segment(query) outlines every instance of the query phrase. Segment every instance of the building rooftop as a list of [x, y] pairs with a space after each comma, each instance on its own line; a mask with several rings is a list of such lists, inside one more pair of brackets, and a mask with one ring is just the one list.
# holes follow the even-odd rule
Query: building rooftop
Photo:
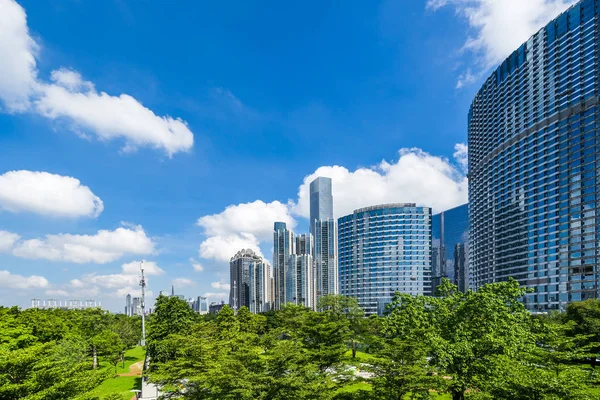
[[381, 209], [396, 208], [412, 207], [416, 207], [416, 203], [392, 203], [390, 204], [385, 204], [367, 207], [358, 209], [354, 211], [355, 215], [357, 213], [375, 210]]

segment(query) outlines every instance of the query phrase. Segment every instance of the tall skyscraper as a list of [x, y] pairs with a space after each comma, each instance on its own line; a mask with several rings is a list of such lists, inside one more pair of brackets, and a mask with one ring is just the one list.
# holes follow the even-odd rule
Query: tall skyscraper
[[130, 294], [129, 293], [126, 297], [125, 315], [130, 316], [134, 315], [133, 314], [132, 309], [132, 299]]
[[600, 183], [598, 168], [600, 101], [598, 95], [600, 87], [598, 0], [585, 0], [577, 3], [534, 35], [505, 60], [485, 82], [473, 101], [469, 114], [469, 167], [470, 225], [469, 257], [473, 265], [474, 285], [479, 288], [486, 283], [504, 281], [511, 277], [534, 290], [525, 297], [526, 306], [532, 310], [562, 309], [569, 302], [599, 297], [598, 277], [600, 273], [598, 261], [600, 229], [600, 202], [596, 193]]
[[250, 249], [243, 249], [230, 259], [230, 294], [229, 305], [236, 310], [237, 310], [244, 306], [250, 308], [250, 270], [251, 264], [258, 262], [262, 262], [262, 258]]
[[300, 234], [295, 236], [295, 254], [301, 255], [304, 254], [312, 255], [314, 250], [313, 235], [309, 233], [307, 234]]
[[322, 177], [318, 177], [310, 183], [310, 232], [314, 238], [313, 257], [315, 267], [316, 295], [317, 301], [322, 296], [338, 293], [337, 239], [336, 224], [333, 218], [333, 206], [332, 183], [331, 178]]
[[314, 263], [311, 255], [306, 253], [301, 254], [294, 254], [290, 256], [290, 270], [287, 276], [286, 289], [287, 301], [285, 302], [304, 306], [312, 309], [316, 309], [316, 293], [315, 289], [316, 285], [314, 273]]
[[131, 310], [132, 314], [130, 315], [141, 315], [141, 299], [138, 297], [134, 297], [132, 300], [132, 306]]
[[252, 313], [258, 313], [265, 312], [270, 310], [272, 301], [271, 296], [271, 279], [270, 275], [271, 266], [266, 261], [261, 258], [261, 260], [252, 262], [249, 267], [249, 308]]
[[273, 265], [274, 285], [275, 291], [273, 300], [274, 308], [278, 310], [286, 301], [286, 276], [289, 269], [289, 261], [290, 257], [294, 252], [294, 235], [292, 231], [288, 229], [284, 222], [274, 222], [274, 229], [273, 254]]
[[315, 227], [315, 222], [319, 220], [326, 220], [333, 219], [333, 207], [332, 184], [331, 178], [322, 177], [318, 177], [310, 183], [310, 233], [316, 238]]
[[337, 294], [338, 290], [337, 233], [335, 221], [332, 218], [327, 220], [317, 220], [315, 223], [315, 233], [314, 260], [316, 276], [317, 302], [320, 297], [332, 294]]
[[414, 295], [431, 295], [431, 263], [432, 241], [431, 209], [426, 207], [418, 207], [414, 204], [387, 204], [355, 210], [353, 214], [339, 218], [338, 222], [339, 232], [339, 276], [341, 294], [357, 298], [360, 307], [364, 309], [366, 314], [377, 314], [381, 315], [396, 291]]
[[[433, 216], [432, 221], [432, 290], [433, 294], [444, 277], [459, 286], [459, 290], [464, 291], [468, 290], [468, 279], [469, 275], [468, 266], [468, 254], [464, 252], [468, 241], [469, 230], [468, 211], [468, 204], [463, 205], [443, 212]], [[459, 244], [463, 246], [458, 249], [462, 254], [457, 257], [454, 252]], [[458, 264], [454, 261], [459, 260]]]

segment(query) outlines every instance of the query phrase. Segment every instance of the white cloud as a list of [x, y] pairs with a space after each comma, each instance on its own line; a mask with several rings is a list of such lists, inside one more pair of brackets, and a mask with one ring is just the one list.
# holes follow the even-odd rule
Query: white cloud
[[76, 263], [95, 263], [102, 264], [114, 261], [128, 254], [139, 255], [153, 254], [156, 245], [146, 234], [141, 225], [132, 229], [121, 227], [113, 231], [103, 230], [94, 235], [78, 235], [66, 234], [48, 235], [43, 239], [34, 239], [26, 240], [15, 243], [12, 254], [18, 257], [33, 259], [43, 259], [53, 261], [64, 261]]
[[195, 272], [200, 272], [204, 271], [204, 266], [198, 262], [192, 257], [189, 260]]
[[278, 201], [267, 203], [260, 200], [250, 203], [228, 206], [224, 211], [218, 214], [204, 216], [198, 219], [197, 224], [205, 229], [205, 234], [212, 236], [226, 236], [242, 232], [248, 233], [253, 235], [260, 240], [265, 240], [272, 237], [273, 227], [274, 222], [286, 222], [290, 228], [296, 227], [296, 222], [289, 212], [288, 206]]
[[50, 289], [52, 290], [47, 290], [46, 289], [45, 294], [49, 296], [60, 297], [65, 297], [69, 296], [69, 293], [67, 291], [60, 289]]
[[[146, 276], [156, 275], [156, 276], [165, 274], [165, 271], [158, 266], [156, 262], [150, 261], [144, 261], [144, 272]], [[140, 273], [140, 261], [132, 261], [134, 262], [127, 263], [122, 265], [122, 272], [125, 274], [133, 274], [139, 277]]]
[[97, 217], [103, 212], [103, 202], [86, 186], [82, 185], [79, 180], [71, 177], [52, 174], [45, 172], [37, 172], [21, 170], [7, 172], [0, 176], [0, 208], [12, 212], [31, 212], [44, 215], [63, 217]]
[[112, 96], [102, 92], [97, 92], [91, 82], [82, 81], [80, 75], [74, 71], [60, 70], [53, 72], [52, 77], [55, 83], [42, 86], [42, 94], [35, 102], [36, 108], [41, 115], [51, 119], [65, 118], [84, 130], [92, 130], [101, 140], [121, 139], [125, 141], [125, 150], [129, 151], [141, 147], [146, 146], [165, 150], [169, 156], [179, 152], [189, 151], [193, 145], [193, 135], [184, 121], [167, 116], [160, 118], [134, 98], [128, 95]]
[[472, 73], [471, 69], [467, 69], [465, 72], [460, 74], [457, 81], [456, 88], [456, 89], [460, 89], [464, 87], [472, 84], [476, 82], [479, 77], [479, 76]]
[[463, 143], [460, 143], [455, 145], [453, 156], [457, 162], [465, 172], [468, 171], [468, 145], [467, 145]]
[[173, 285], [178, 287], [193, 286], [195, 285], [195, 282], [190, 279], [186, 278], [174, 278], [172, 282]]
[[74, 288], [81, 288], [85, 286], [84, 282], [78, 279], [72, 279], [71, 281], [70, 279], [69, 285]]
[[295, 213], [304, 217], [309, 217], [309, 183], [319, 176], [330, 177], [333, 181], [334, 214], [336, 218], [350, 213], [359, 208], [388, 203], [415, 203], [419, 205], [432, 207], [435, 213], [466, 203], [468, 199], [468, 183], [465, 174], [451, 162], [444, 158], [431, 155], [419, 149], [401, 149], [397, 162], [389, 163], [384, 160], [377, 166], [350, 171], [343, 166], [324, 166], [319, 168], [312, 174], [306, 177], [298, 192], [298, 201], [291, 205]]
[[[6, 270], [0, 270], [0, 287], [8, 288], [13, 289], [20, 289], [43, 288], [47, 287], [49, 283], [47, 279], [41, 276], [37, 276], [35, 275], [27, 277], [19, 275], [12, 274]], [[1, 6], [0, 11], [1, 13]]]
[[38, 47], [34, 40], [30, 37], [27, 25], [27, 18], [24, 9], [18, 4], [11, 0], [0, 0], [0, 52], [1, 56], [0, 61], [0, 98], [9, 112], [18, 112], [26, 110], [30, 103], [30, 96], [36, 84], [37, 69], [35, 56], [38, 51]]
[[178, 152], [192, 150], [194, 138], [185, 121], [167, 116], [161, 117], [142, 105], [138, 100], [126, 94], [114, 96], [96, 90], [94, 84], [83, 80], [78, 72], [64, 68], [52, 71], [50, 82], [40, 81], [37, 76], [36, 60], [38, 46], [29, 34], [25, 10], [13, 0], [0, 0], [0, 52], [3, 56], [0, 60], [0, 98], [9, 112], [36, 111], [50, 119], [64, 119], [75, 129], [93, 132], [100, 140], [122, 139], [125, 143], [124, 149], [130, 151], [142, 146], [146, 146], [164, 150], [170, 156]]
[[445, 6], [453, 6], [458, 14], [466, 18], [473, 33], [465, 43], [464, 49], [473, 52], [477, 57], [479, 63], [483, 70], [487, 70], [502, 61], [530, 37], [578, 0], [429, 0], [427, 6], [431, 9], [436, 10]]
[[9, 232], [0, 230], [0, 252], [10, 252], [14, 246], [16, 242], [20, 239], [20, 236], [16, 234]]
[[224, 290], [230, 290], [230, 284], [226, 283], [222, 280], [218, 282], [211, 282], [211, 287], [215, 289]]
[[207, 259], [213, 259], [218, 261], [227, 262], [239, 251], [243, 249], [253, 249], [257, 254], [262, 256], [259, 246], [259, 240], [253, 235], [248, 233], [242, 232], [240, 233], [227, 236], [213, 236], [209, 237], [201, 243], [199, 251], [199, 257]]
[[223, 292], [213, 293], [215, 292], [208, 292], [204, 293], [203, 297], [205, 297], [209, 300], [215, 301], [219, 300], [223, 300], [227, 302], [229, 297], [229, 293]]

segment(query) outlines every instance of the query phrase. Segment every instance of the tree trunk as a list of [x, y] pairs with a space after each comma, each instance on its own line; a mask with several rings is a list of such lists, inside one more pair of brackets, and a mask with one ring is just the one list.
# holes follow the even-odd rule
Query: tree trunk
[[122, 366], [123, 370], [124, 368], [124, 352], [121, 356]]
[[97, 350], [95, 345], [93, 345], [93, 369], [97, 369], [98, 363], [97, 354]]
[[357, 351], [355, 346], [352, 346], [352, 357], [353, 359], [356, 358], [356, 353]]

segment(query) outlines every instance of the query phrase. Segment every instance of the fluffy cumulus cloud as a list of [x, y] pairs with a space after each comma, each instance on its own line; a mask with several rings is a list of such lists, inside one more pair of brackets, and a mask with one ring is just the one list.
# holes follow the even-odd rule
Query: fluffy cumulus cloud
[[[155, 253], [155, 243], [146, 234], [141, 225], [131, 228], [120, 227], [113, 231], [102, 230], [94, 235], [80, 235], [66, 234], [48, 235], [41, 239], [13, 240], [11, 246], [0, 247], [0, 251], [7, 252], [11, 251], [14, 256], [31, 259], [42, 259], [52, 261], [63, 261], [75, 263], [93, 263], [102, 264], [114, 261], [126, 255], [145, 255]], [[0, 233], [0, 242], [2, 237], [9, 237], [7, 233]]]
[[0, 53], [4, 55], [0, 59], [0, 99], [9, 112], [33, 111], [52, 120], [64, 120], [78, 132], [92, 133], [102, 140], [122, 139], [125, 143], [124, 149], [130, 151], [142, 146], [151, 147], [163, 150], [170, 156], [178, 152], [192, 150], [194, 139], [193, 134], [184, 121], [168, 116], [158, 116], [136, 99], [126, 94], [115, 96], [97, 91], [94, 84], [84, 80], [78, 72], [65, 68], [55, 70], [48, 81], [39, 80], [36, 64], [38, 46], [29, 33], [25, 10], [13, 0], [0, 0]]
[[204, 229], [204, 234], [208, 236], [201, 244], [199, 252], [200, 257], [223, 261], [227, 261], [239, 250], [247, 248], [260, 252], [259, 243], [272, 238], [273, 224], [278, 221], [286, 222], [290, 228], [296, 227], [296, 220], [292, 217], [288, 205], [276, 201], [268, 203], [258, 200], [251, 203], [232, 205], [219, 214], [204, 216], [198, 219], [197, 224]]
[[[458, 14], [467, 20], [472, 33], [464, 45], [464, 50], [473, 52], [477, 57], [483, 73], [503, 60], [546, 24], [578, 0], [429, 0], [427, 4], [430, 9], [436, 10], [445, 6], [451, 6], [455, 8]], [[458, 81], [465, 85], [475, 81], [471, 72], [467, 70]]]
[[258, 200], [254, 202], [229, 206], [221, 213], [202, 217], [198, 219], [197, 224], [204, 228], [206, 234], [212, 236], [226, 236], [240, 231], [252, 234], [260, 240], [268, 238], [272, 236], [273, 228], [273, 223], [277, 221], [286, 222], [291, 228], [295, 227], [296, 222], [290, 214], [287, 205], [277, 201], [268, 203]]
[[46, 172], [37, 172], [21, 170], [7, 172], [0, 176], [0, 209], [12, 212], [29, 212], [58, 217], [97, 217], [103, 212], [103, 202], [86, 186], [82, 185], [78, 179], [72, 177], [57, 175]]
[[223, 262], [229, 262], [230, 258], [234, 256], [239, 251], [243, 249], [252, 249], [258, 254], [262, 256], [260, 248], [259, 249], [260, 242], [254, 235], [242, 232], [237, 234], [226, 236], [215, 236], [209, 237], [202, 242], [198, 253], [201, 258], [210, 259]]
[[172, 280], [172, 285], [176, 287], [181, 287], [194, 286], [195, 284], [196, 283], [192, 280], [187, 278], [176, 278]]
[[[165, 274], [165, 271], [158, 266], [156, 262], [150, 261], [144, 261], [143, 266], [145, 275], [150, 276], [155, 275], [157, 276]], [[122, 272], [126, 274], [132, 274], [139, 275], [140, 273], [141, 261], [132, 261], [134, 262], [127, 263], [122, 265]]]
[[69, 294], [66, 290], [58, 289], [49, 289], [51, 290], [46, 290], [45, 293], [46, 295], [56, 297], [67, 297], [70, 295]]
[[36, 59], [35, 57], [38, 52], [38, 47], [30, 35], [28, 30], [26, 14], [23, 8], [14, 1], [10, 0], [0, 0], [0, 54], [4, 55], [0, 59], [0, 99], [9, 112], [18, 112], [27, 110], [30, 105], [30, 97], [36, 85], [37, 77]]
[[15, 244], [20, 238], [20, 236], [16, 234], [6, 231], [4, 231], [0, 230], [0, 252], [6, 253], [11, 251]]
[[211, 282], [211, 287], [215, 289], [229, 291], [230, 289], [230, 284], [226, 283], [222, 280], [221, 281], [215, 282]]
[[297, 202], [292, 205], [294, 213], [308, 218], [310, 209], [309, 198], [309, 183], [318, 176], [331, 177], [333, 186], [334, 212], [335, 218], [352, 213], [355, 209], [379, 204], [392, 203], [415, 203], [419, 205], [432, 207], [435, 213], [466, 203], [468, 198], [468, 183], [464, 172], [453, 162], [445, 158], [431, 155], [419, 149], [402, 149], [396, 162], [381, 161], [378, 165], [367, 168], [359, 168], [353, 171], [341, 166], [324, 166], [319, 168], [312, 174], [306, 177], [299, 189]]
[[33, 275], [28, 277], [19, 275], [12, 274], [6, 270], [0, 270], [0, 287], [12, 289], [37, 289], [49, 287], [49, 283], [47, 279], [41, 276], [37, 276]]
[[207, 292], [202, 295], [207, 298], [209, 302], [214, 301], [224, 301], [227, 303], [229, 297], [229, 293], [227, 292]]
[[[101, 274], [93, 273], [84, 275], [78, 279], [72, 279], [66, 287], [75, 293], [90, 293], [94, 295], [103, 294], [109, 294], [119, 297], [123, 297], [130, 293], [139, 293], [140, 268], [140, 261], [135, 261], [122, 264], [120, 273], [108, 274]], [[144, 269], [147, 282], [150, 282], [148, 276], [158, 276], [166, 273], [154, 261], [144, 261]]]
[[456, 144], [454, 150], [455, 150], [453, 156], [457, 162], [463, 170], [464, 171], [468, 171], [468, 147], [466, 144], [460, 143], [461, 144]]
[[195, 272], [200, 272], [204, 271], [204, 266], [197, 261], [192, 257], [189, 260]]

